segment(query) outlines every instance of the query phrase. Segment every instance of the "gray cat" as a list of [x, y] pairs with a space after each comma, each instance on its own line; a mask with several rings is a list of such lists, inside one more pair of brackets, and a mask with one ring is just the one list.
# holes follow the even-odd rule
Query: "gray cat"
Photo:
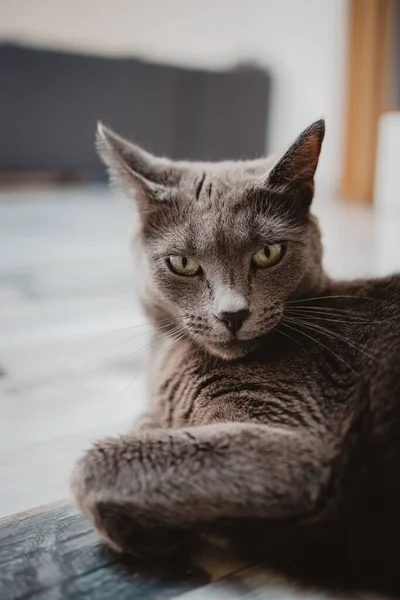
[[153, 156], [99, 125], [97, 145], [114, 185], [137, 203], [140, 225], [134, 239], [141, 303], [154, 328], [155, 341], [150, 375], [151, 411], [146, 423], [130, 434], [97, 442], [78, 463], [72, 477], [72, 490], [79, 506], [109, 546], [118, 551], [140, 554], [170, 552], [198, 532], [217, 532], [255, 548], [259, 539], [266, 555], [279, 547], [303, 549], [340, 547], [356, 576], [372, 570], [385, 580], [398, 570], [393, 549], [400, 533], [400, 276], [352, 282], [332, 281], [323, 270], [320, 233], [316, 219], [310, 214], [314, 176], [324, 135], [324, 123], [321, 119], [307, 128], [279, 160], [264, 159], [243, 162], [203, 163], [175, 162]]

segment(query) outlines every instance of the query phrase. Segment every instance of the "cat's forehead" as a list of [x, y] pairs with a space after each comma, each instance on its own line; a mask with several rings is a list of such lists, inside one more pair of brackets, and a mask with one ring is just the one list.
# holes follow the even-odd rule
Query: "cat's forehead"
[[235, 237], [239, 241], [240, 237], [248, 238], [250, 229], [254, 224], [256, 215], [249, 201], [251, 193], [254, 191], [257, 179], [244, 170], [230, 168], [229, 164], [218, 168], [206, 166], [191, 175], [186, 181], [186, 186], [181, 186], [182, 203], [188, 205], [187, 210], [183, 210], [183, 225], [185, 222], [191, 231], [191, 235], [204, 241], [208, 240]]
[[178, 194], [184, 219], [193, 222], [203, 222], [209, 231], [218, 225], [219, 229], [237, 227], [244, 228], [249, 220], [250, 214], [254, 212], [250, 198], [256, 191], [260, 180], [246, 173], [227, 169], [218, 171], [208, 170], [200, 171], [184, 182], [179, 186]]
[[179, 183], [179, 188], [187, 194], [191, 199], [200, 203], [208, 205], [208, 200], [211, 199], [215, 202], [219, 200], [225, 200], [228, 196], [231, 202], [240, 201], [242, 197], [251, 187], [260, 183], [267, 175], [273, 163], [273, 160], [260, 159], [251, 161], [235, 162], [228, 161], [212, 163], [191, 163], [189, 169], [183, 169], [181, 179]]
[[243, 212], [233, 213], [224, 206], [219, 208], [215, 207], [211, 210], [205, 210], [203, 205], [200, 203], [195, 205], [188, 211], [184, 213], [178, 223], [173, 223], [170, 227], [166, 226], [157, 240], [153, 239], [158, 252], [160, 248], [162, 253], [180, 253], [192, 255], [202, 260], [209, 259], [218, 255], [221, 258], [232, 253], [233, 249], [238, 249], [246, 246], [255, 232]]
[[[245, 252], [250, 246], [275, 241], [281, 241], [299, 233], [299, 227], [288, 220], [287, 211], [278, 209], [273, 204], [269, 206], [265, 191], [258, 180], [246, 174], [230, 173], [216, 173], [204, 171], [192, 180], [187, 179], [187, 189], [181, 188], [180, 201], [176, 203], [169, 214], [167, 206], [165, 216], [160, 220], [161, 226], [153, 237], [153, 242], [157, 247], [156, 251], [167, 252], [188, 253], [199, 258], [217, 256], [231, 256], [233, 252]], [[267, 200], [261, 209], [259, 201], [260, 196]]]

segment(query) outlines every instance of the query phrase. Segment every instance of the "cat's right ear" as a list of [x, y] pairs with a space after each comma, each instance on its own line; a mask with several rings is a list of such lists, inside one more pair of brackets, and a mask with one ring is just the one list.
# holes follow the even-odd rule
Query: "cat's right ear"
[[96, 147], [99, 155], [106, 166], [109, 174], [111, 184], [126, 197], [134, 198], [138, 205], [139, 209], [142, 213], [151, 213], [168, 200], [170, 188], [177, 184], [180, 175], [173, 167], [171, 162], [166, 159], [156, 157], [113, 132], [102, 124], [98, 122], [96, 141]]
[[296, 197], [302, 200], [303, 206], [309, 206], [313, 197], [314, 189], [314, 177], [318, 163], [325, 132], [325, 123], [322, 118], [312, 124], [306, 129], [302, 133], [277, 162], [268, 175], [267, 182], [271, 189], [279, 190], [280, 192], [288, 195], [293, 191], [297, 192]]

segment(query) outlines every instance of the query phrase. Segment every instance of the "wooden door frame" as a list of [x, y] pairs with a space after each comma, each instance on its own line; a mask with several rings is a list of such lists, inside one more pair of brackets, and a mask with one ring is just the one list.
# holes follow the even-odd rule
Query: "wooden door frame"
[[348, 202], [367, 204], [372, 202], [379, 118], [388, 107], [387, 93], [391, 70], [392, 45], [394, 41], [395, 0], [349, 0], [348, 51], [347, 110], [345, 130], [344, 156], [340, 189], [341, 196]]

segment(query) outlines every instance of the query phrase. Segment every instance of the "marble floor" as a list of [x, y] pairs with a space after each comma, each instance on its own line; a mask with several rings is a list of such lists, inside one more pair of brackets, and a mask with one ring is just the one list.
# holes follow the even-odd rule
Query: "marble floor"
[[[134, 213], [129, 204], [113, 199], [107, 188], [90, 186], [81, 188], [0, 190], [0, 517], [67, 497], [69, 472], [76, 457], [97, 436], [125, 430], [145, 406], [145, 386], [143, 374], [149, 337], [145, 322], [134, 296], [132, 283], [139, 275], [129, 256], [129, 232]], [[375, 214], [367, 209], [349, 207], [334, 200], [323, 200], [315, 203], [315, 212], [320, 216], [326, 248], [325, 261], [329, 273], [342, 278], [387, 274], [400, 269], [400, 215]]]

